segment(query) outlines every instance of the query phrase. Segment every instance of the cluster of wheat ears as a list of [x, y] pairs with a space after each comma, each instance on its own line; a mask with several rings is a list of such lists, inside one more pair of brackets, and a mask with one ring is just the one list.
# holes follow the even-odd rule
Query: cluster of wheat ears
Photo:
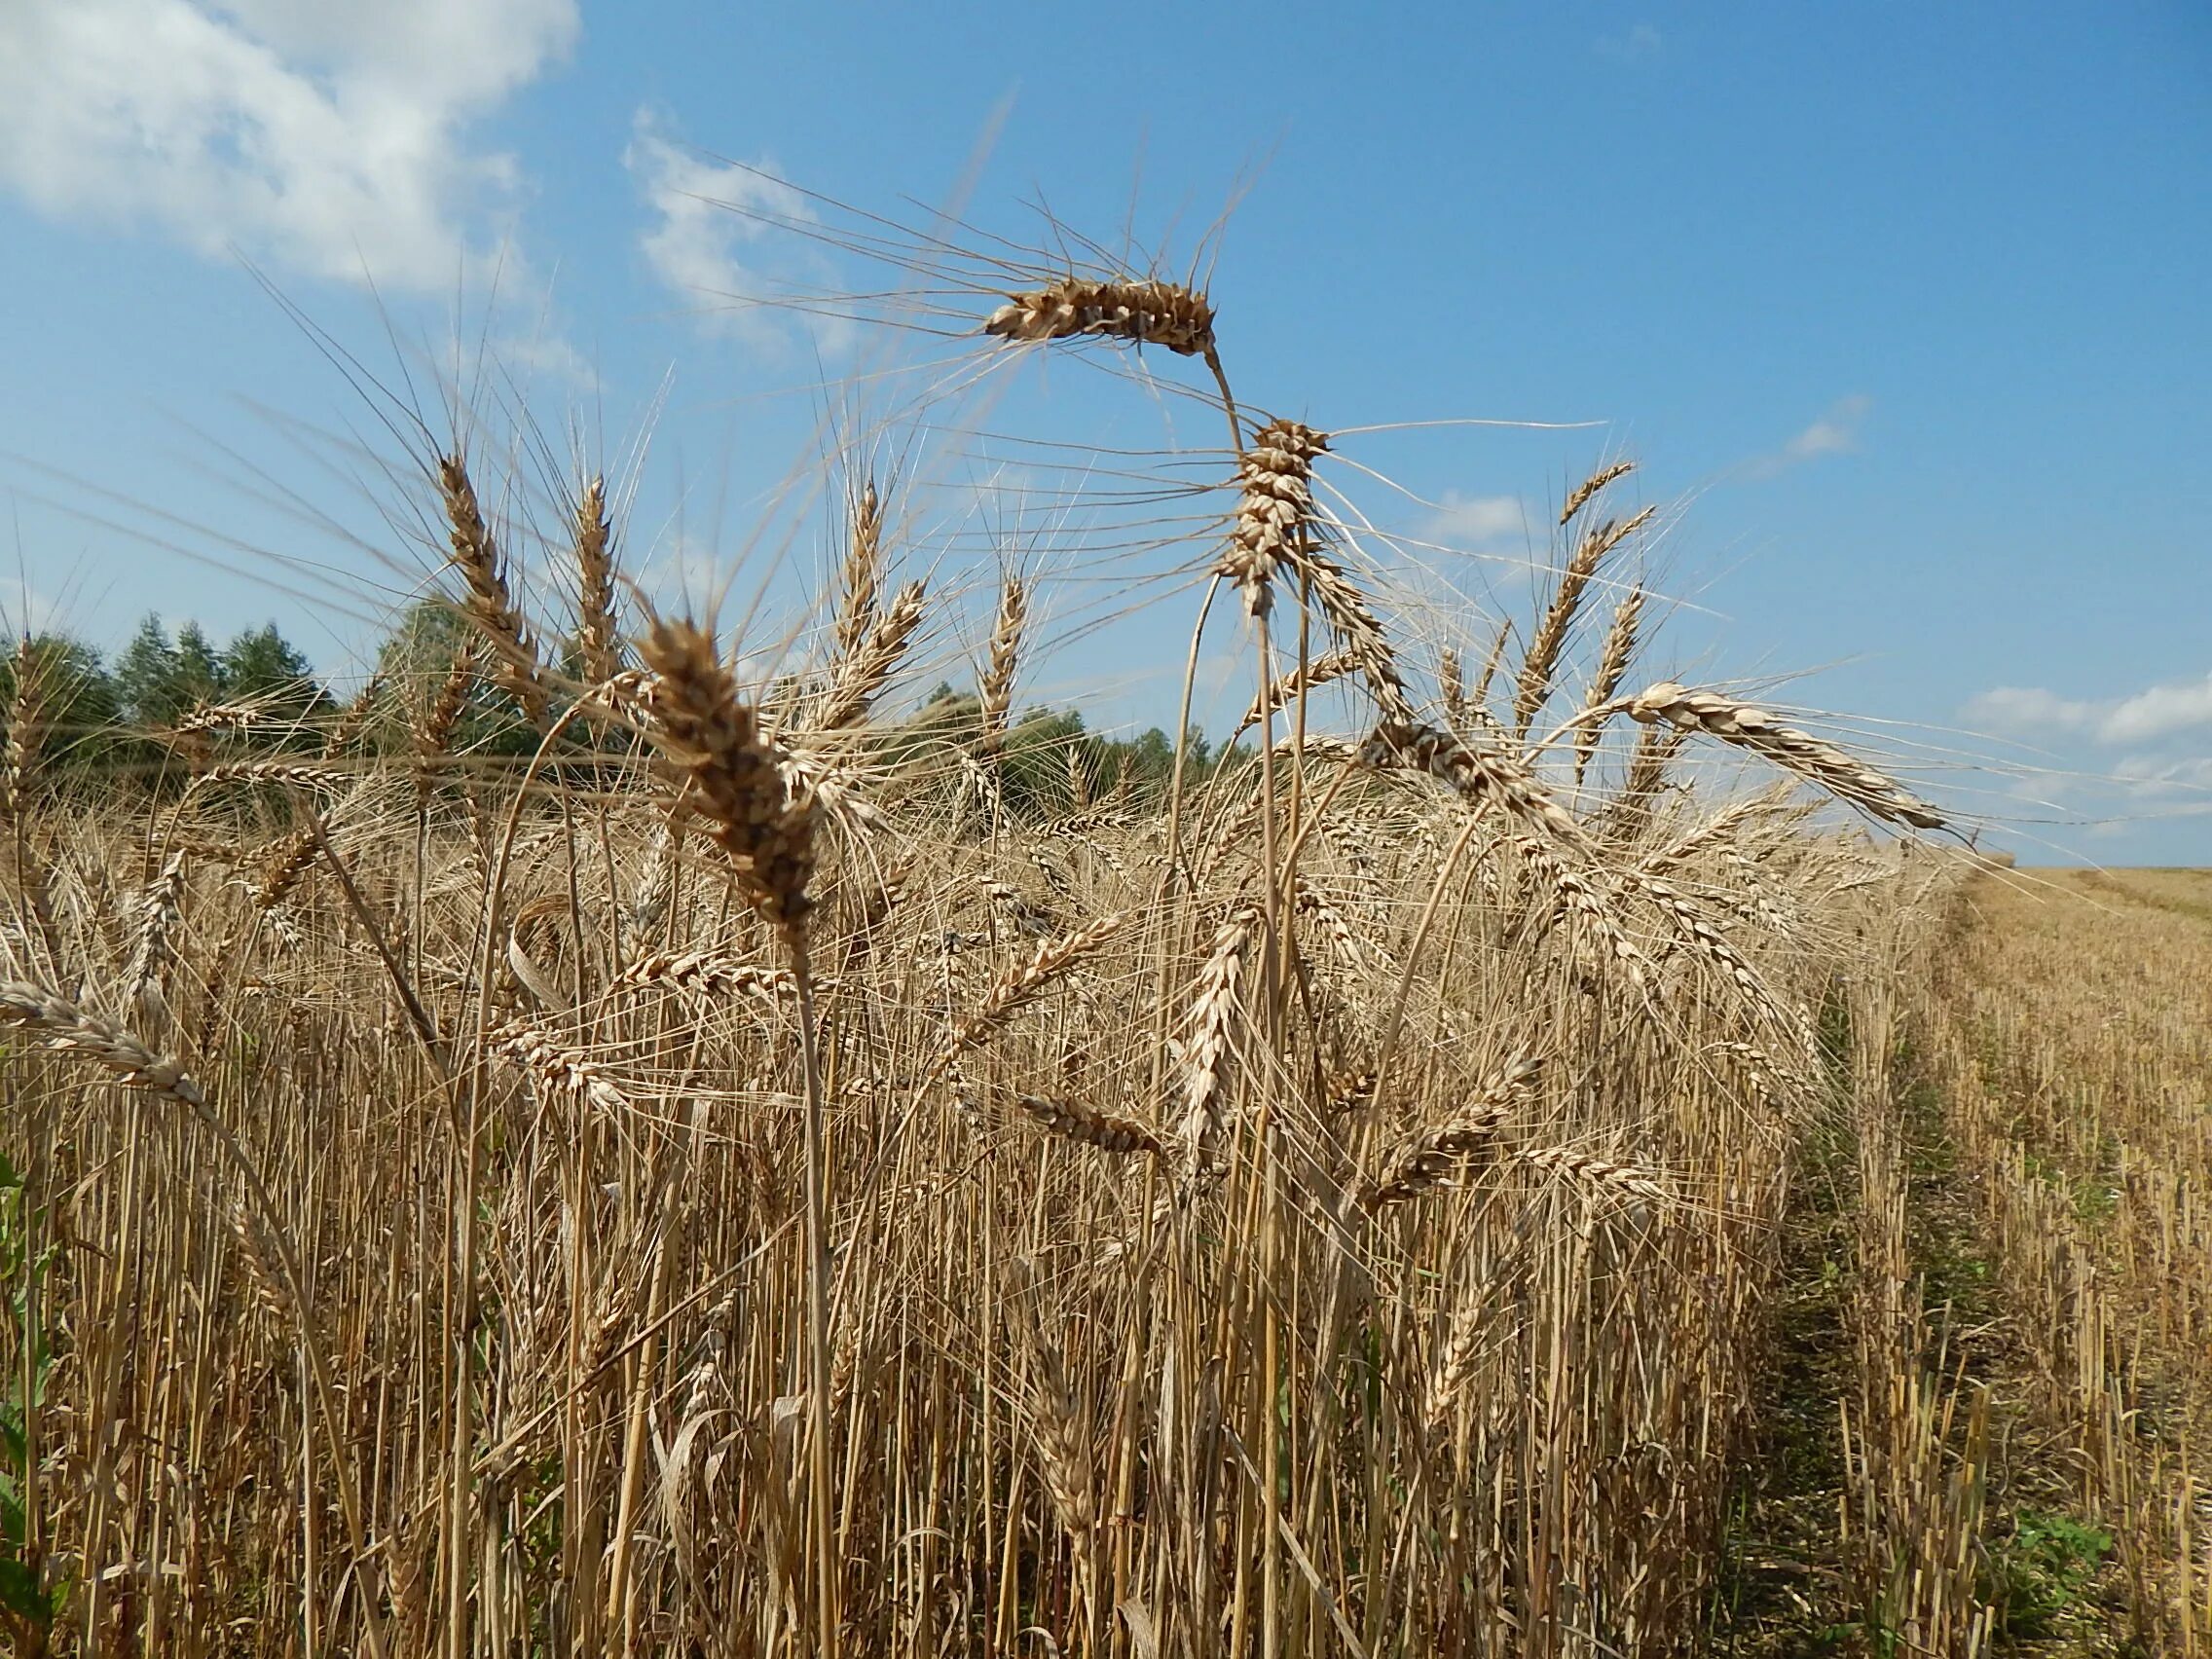
[[[618, 513], [596, 479], [569, 497], [571, 616], [530, 604], [465, 445], [424, 469], [465, 643], [424, 684], [376, 683], [304, 741], [212, 707], [170, 733], [182, 786], [77, 785], [42, 762], [40, 676], [26, 654], [6, 720], [7, 1142], [18, 1167], [13, 1566], [55, 1599], [51, 1627], [9, 1604], [21, 1642], [172, 1654], [1647, 1653], [1689, 1646], [1707, 1624], [1746, 1449], [1799, 1124], [1837, 1087], [1820, 1014], [1855, 982], [1862, 929], [1939, 815], [1869, 762], [1719, 690], [1631, 678], [1645, 650], [1644, 513], [1613, 512], [1628, 466], [1606, 464], [1562, 503], [1553, 572], [1530, 622], [1481, 648], [1416, 657], [1363, 577], [1352, 530], [1314, 487], [1332, 436], [1232, 402], [1207, 297], [1175, 282], [1108, 275], [1039, 281], [967, 323], [982, 354], [1147, 349], [1203, 361], [1236, 447], [1197, 567], [1254, 664], [1246, 744], [1150, 792], [1070, 761], [1057, 808], [1014, 810], [1000, 786], [1039, 595], [1018, 573], [1001, 583], [974, 733], [951, 758], [886, 742], [933, 600], [906, 583], [888, 491], [853, 489], [842, 568], [794, 666], [756, 682], [709, 624], [653, 610], [622, 581]], [[490, 695], [533, 728], [535, 754], [494, 766], [456, 749], [463, 708]]]

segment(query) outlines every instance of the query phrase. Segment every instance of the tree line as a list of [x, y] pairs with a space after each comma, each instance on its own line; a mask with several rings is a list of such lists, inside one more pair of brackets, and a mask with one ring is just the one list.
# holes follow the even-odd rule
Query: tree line
[[[408, 754], [414, 720], [446, 676], [471, 626], [451, 608], [432, 601], [404, 610], [378, 649], [374, 675], [357, 708], [318, 681], [309, 656], [283, 637], [274, 621], [242, 630], [219, 647], [196, 620], [170, 625], [150, 613], [112, 660], [86, 641], [54, 632], [25, 637], [0, 662], [0, 703], [19, 724], [34, 727], [41, 767], [78, 777], [175, 772], [174, 757], [241, 731], [253, 750], [317, 748], [342, 718], [366, 753]], [[1174, 766], [1175, 739], [1157, 726], [1129, 738], [1093, 733], [1079, 710], [1037, 707], [1018, 712], [1005, 737], [998, 773], [1006, 808], [1020, 817], [1055, 814], [1117, 793], [1148, 797], [1164, 791]], [[982, 729], [979, 697], [942, 682], [906, 718], [889, 722], [873, 739], [876, 758], [892, 766], [976, 746]], [[528, 755], [538, 739], [504, 694], [478, 675], [453, 737], [455, 751], [487, 759]], [[1187, 738], [1186, 771], [1195, 778], [1242, 756], [1235, 745], [1215, 746], [1195, 729]]]

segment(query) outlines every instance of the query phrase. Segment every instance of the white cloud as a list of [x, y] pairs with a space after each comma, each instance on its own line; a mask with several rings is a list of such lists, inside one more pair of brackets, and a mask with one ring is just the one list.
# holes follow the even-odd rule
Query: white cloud
[[[778, 313], [760, 303], [771, 291], [788, 285], [745, 249], [757, 248], [777, 232], [765, 219], [809, 224], [815, 218], [803, 195], [775, 176], [772, 167], [715, 162], [665, 138], [652, 112], [641, 108], [624, 160], [653, 216], [639, 244], [649, 268], [663, 284], [699, 308], [698, 323], [710, 332], [740, 336], [758, 346], [783, 338], [790, 312]], [[816, 338], [828, 350], [841, 345], [850, 329], [837, 318], [813, 318]]]
[[1421, 539], [1449, 547], [1472, 548], [1504, 540], [1525, 544], [1530, 536], [1527, 508], [1519, 498], [1511, 496], [1468, 497], [1449, 490], [1421, 527]]
[[2193, 795], [2212, 791], [2212, 757], [2167, 758], [2144, 755], [2122, 756], [2114, 766], [2113, 775], [2141, 793], [2154, 796], [2182, 794]]
[[51, 216], [154, 228], [208, 256], [232, 248], [311, 275], [422, 289], [450, 285], [496, 218], [512, 208], [520, 174], [511, 157], [470, 147], [465, 126], [566, 55], [579, 32], [577, 0], [380, 0], [373, 5], [306, 0], [10, 0], [0, 7], [0, 184]]
[[2212, 673], [2201, 680], [2150, 688], [2123, 698], [2098, 701], [2069, 699], [2040, 687], [1999, 687], [1979, 694], [1969, 702], [1965, 712], [1968, 719], [1994, 729], [2024, 734], [2058, 732], [2083, 735], [2110, 746], [2151, 743], [2201, 729], [2212, 729]]
[[641, 583], [656, 604], [676, 612], [712, 615], [731, 586], [739, 560], [713, 540], [685, 531], [669, 532], [668, 544], [647, 558], [641, 571]]
[[1839, 400], [1828, 412], [1791, 439], [1783, 452], [1790, 460], [1809, 460], [1820, 456], [1851, 452], [1857, 448], [1859, 428], [1872, 405], [1871, 398], [1863, 394], [1854, 394]]
[[2171, 686], [2154, 687], [2120, 701], [2104, 718], [2099, 734], [2111, 743], [2146, 742], [2212, 726], [2212, 672], [2199, 681]]
[[1811, 460], [1857, 451], [1862, 424], [1874, 405], [1871, 396], [1857, 393], [1838, 399], [1823, 415], [1786, 442], [1777, 452], [1756, 458], [1744, 468], [1753, 478], [1767, 478]]
[[2067, 699], [2043, 688], [2003, 686], [1979, 693], [1968, 702], [1963, 714], [1971, 723], [1999, 731], [2024, 734], [2035, 732], [2086, 732], [2095, 726], [2098, 713], [2094, 704]]

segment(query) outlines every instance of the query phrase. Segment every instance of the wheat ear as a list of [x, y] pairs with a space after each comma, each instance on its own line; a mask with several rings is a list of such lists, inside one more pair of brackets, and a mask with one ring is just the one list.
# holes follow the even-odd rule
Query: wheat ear
[[543, 731], [549, 719], [549, 699], [535, 641], [510, 595], [503, 558], [485, 521], [475, 488], [462, 458], [450, 454], [438, 462], [438, 479], [450, 528], [451, 563], [461, 571], [466, 589], [463, 609], [493, 649], [495, 682], [514, 698], [530, 724]]
[[1606, 556], [1652, 517], [1655, 509], [1647, 507], [1626, 521], [1606, 521], [1585, 534], [1563, 570], [1560, 583], [1533, 635], [1517, 681], [1513, 713], [1513, 728], [1517, 737], [1525, 737], [1531, 719], [1549, 697], [1559, 660], [1589, 583]]
[[1640, 586], [1631, 589], [1616, 608], [1601, 652], [1597, 673], [1590, 685], [1576, 735], [1575, 783], [1580, 786], [1596, 751], [1603, 723], [1597, 712], [1612, 701], [1636, 650], [1645, 591]]
[[924, 614], [924, 586], [917, 581], [900, 590], [887, 609], [873, 619], [854, 649], [841, 652], [812, 724], [825, 734], [853, 728], [863, 719], [872, 699], [882, 690], [906, 651]]
[[1203, 1177], [1215, 1164], [1226, 1124], [1223, 1108], [1232, 1031], [1249, 950], [1261, 920], [1259, 907], [1246, 903], [1220, 923], [1200, 973], [1190, 1011], [1190, 1035], [1180, 1055], [1184, 1071], [1183, 1108], [1179, 1136], [1184, 1146], [1189, 1176], [1194, 1180]]
[[1465, 1160], [1490, 1148], [1511, 1115], [1529, 1104], [1541, 1064], [1534, 1056], [1523, 1055], [1512, 1060], [1487, 1081], [1468, 1109], [1403, 1141], [1386, 1155], [1377, 1175], [1359, 1189], [1358, 1201], [1369, 1210], [1414, 1198], [1441, 1186]]
[[774, 748], [761, 736], [754, 708], [740, 698], [734, 677], [718, 653], [711, 636], [691, 622], [654, 619], [640, 650], [650, 676], [642, 695], [651, 719], [650, 737], [686, 777], [687, 797], [703, 818], [709, 837], [724, 850], [754, 908], [793, 950], [803, 955], [803, 921], [813, 903], [807, 890], [814, 867], [815, 810], [810, 800], [793, 796]]
[[1138, 1152], [1154, 1157], [1164, 1156], [1164, 1145], [1153, 1130], [1132, 1119], [1070, 1099], [1023, 1094], [1014, 1097], [1016, 1107], [1051, 1132], [1120, 1156]]
[[573, 547], [578, 572], [577, 643], [586, 676], [595, 684], [612, 680], [622, 669], [611, 532], [605, 480], [596, 475], [585, 483], [575, 506]]
[[856, 653], [873, 630], [877, 615], [884, 561], [883, 515], [876, 485], [868, 479], [852, 506], [847, 548], [841, 569], [839, 605], [833, 631], [835, 657], [840, 663]]
[[1147, 279], [1091, 280], [1069, 276], [1013, 295], [982, 323], [983, 334], [1014, 343], [1040, 343], [1088, 337], [1162, 347], [1181, 355], [1209, 356], [1215, 350], [1213, 309], [1204, 295], [1181, 285]]
[[1910, 794], [1885, 774], [1853, 758], [1837, 747], [1774, 719], [1763, 710], [1717, 693], [1662, 681], [1635, 697], [1629, 711], [1633, 719], [1651, 726], [1664, 721], [1682, 731], [1702, 733], [1750, 751], [1813, 783], [1875, 818], [1930, 830], [1945, 828], [1945, 819], [1926, 802]]
[[931, 1081], [945, 1077], [960, 1056], [1005, 1028], [1052, 982], [1059, 978], [1119, 931], [1126, 919], [1124, 913], [1109, 913], [1064, 936], [1041, 942], [1027, 958], [999, 974], [987, 988], [977, 1008], [957, 1025], [931, 1067]]
[[1028, 607], [1028, 588], [1018, 575], [1005, 577], [989, 645], [988, 662], [979, 682], [980, 748], [984, 755], [995, 757], [1002, 755], [1010, 727], [1011, 710]]
[[1557, 522], [1563, 529], [1601, 491], [1635, 470], [1636, 462], [1629, 461], [1622, 461], [1600, 468], [1592, 473], [1567, 496]]

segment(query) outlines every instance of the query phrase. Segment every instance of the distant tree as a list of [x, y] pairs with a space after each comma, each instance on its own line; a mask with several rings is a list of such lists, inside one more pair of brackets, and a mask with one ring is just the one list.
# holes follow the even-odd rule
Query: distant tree
[[1006, 744], [1004, 793], [1009, 810], [1016, 816], [1029, 818], [1062, 816], [1074, 810], [1075, 799], [1069, 777], [1068, 760], [1072, 753], [1080, 765], [1095, 771], [1097, 741], [1086, 732], [1083, 717], [1078, 712], [1040, 710], [1024, 715], [1010, 730]]
[[332, 706], [327, 694], [314, 679], [312, 665], [304, 654], [283, 639], [273, 621], [257, 629], [241, 630], [224, 650], [218, 666], [221, 690], [226, 701], [254, 703], [265, 709], [263, 723], [288, 722], [304, 742], [306, 722]]
[[188, 619], [178, 629], [174, 650], [176, 708], [186, 712], [203, 704], [221, 700], [226, 690], [223, 664], [198, 623]]
[[[0, 658], [0, 709], [30, 717], [31, 725], [21, 734], [29, 740], [33, 768], [78, 771], [105, 762], [113, 753], [122, 710], [117, 687], [94, 647], [66, 636], [43, 633]], [[18, 702], [18, 678], [28, 684], [29, 699]]]
[[[379, 651], [376, 670], [407, 719], [418, 718], [439, 693], [462, 645], [479, 638], [471, 623], [449, 602], [433, 598], [420, 601], [402, 612]], [[537, 735], [522, 718], [512, 699], [493, 686], [480, 671], [472, 686], [457, 735], [457, 748], [487, 756], [528, 755], [537, 747]], [[377, 734], [384, 746], [405, 748], [407, 732], [397, 727], [396, 715], [393, 728]], [[488, 661], [488, 652], [477, 651], [479, 665]]]
[[167, 725], [183, 711], [179, 703], [180, 668], [178, 656], [159, 616], [149, 613], [116, 660], [113, 679], [122, 714], [133, 723], [143, 726]]
[[302, 721], [326, 707], [327, 697], [314, 681], [313, 667], [304, 653], [284, 640], [274, 622], [242, 630], [218, 653], [199, 624], [189, 619], [178, 627], [173, 644], [160, 616], [148, 614], [115, 662], [114, 686], [123, 717], [140, 727], [156, 730], [172, 726], [203, 705], [223, 701], [255, 703], [264, 709], [263, 725]]
[[236, 699], [264, 696], [304, 695], [313, 687], [313, 669], [305, 655], [283, 639], [273, 621], [257, 629], [242, 630], [225, 648], [217, 668], [224, 695]]

